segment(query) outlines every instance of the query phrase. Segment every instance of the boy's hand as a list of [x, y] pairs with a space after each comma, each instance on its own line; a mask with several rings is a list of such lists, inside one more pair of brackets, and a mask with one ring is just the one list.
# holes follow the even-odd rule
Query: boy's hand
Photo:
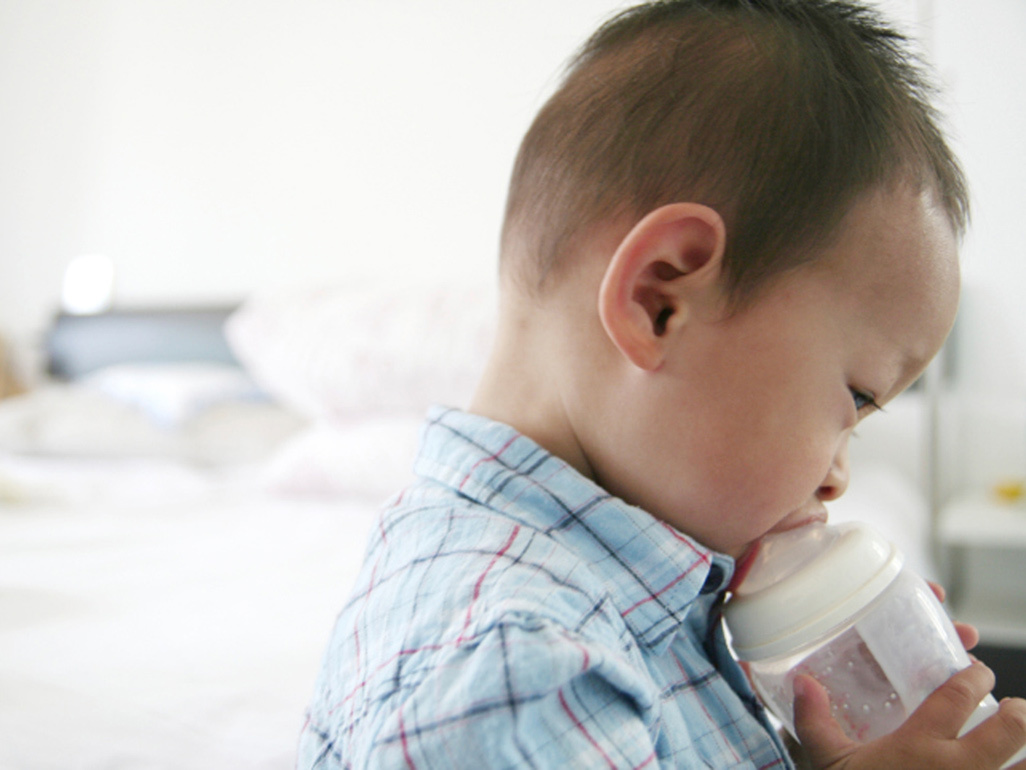
[[[970, 650], [978, 644], [980, 637], [976, 628], [971, 625], [955, 621], [953, 624], [965, 649]], [[927, 581], [930, 588], [941, 603], [945, 602], [946, 593], [943, 587], [932, 581]]]
[[[872, 742], [861, 744], [850, 739], [831, 715], [827, 691], [811, 677], [802, 674], [795, 681], [794, 723], [796, 732], [811, 766], [821, 770], [913, 770], [918, 767], [927, 770], [982, 770], [986, 768], [999, 768], [1026, 743], [1026, 700], [1016, 698], [1003, 700], [997, 713], [960, 738], [957, 733], [994, 684], [994, 674], [983, 663], [976, 662], [968, 668], [955, 674], [924, 701], [897, 730]], [[1018, 770], [1026, 770], [1025, 761], [1012, 766]]]

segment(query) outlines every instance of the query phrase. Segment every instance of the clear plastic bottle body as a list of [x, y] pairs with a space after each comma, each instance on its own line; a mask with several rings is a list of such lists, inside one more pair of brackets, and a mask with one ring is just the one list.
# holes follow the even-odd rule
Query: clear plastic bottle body
[[871, 740], [896, 729], [934, 689], [970, 662], [952, 624], [924, 580], [904, 569], [880, 597], [847, 623], [820, 640], [792, 653], [749, 662], [753, 682], [765, 704], [793, 734], [793, 679], [800, 673], [810, 674], [828, 690], [834, 715], [851, 738], [862, 741]]
[[[793, 735], [793, 684], [797, 674], [809, 674], [827, 689], [834, 717], [852, 739], [865, 742], [896, 730], [935, 689], [971, 662], [951, 621], [926, 581], [906, 568], [900, 551], [867, 526], [852, 522], [835, 526], [818, 523], [764, 537], [747, 573], [725, 606], [724, 613], [738, 658], [747, 662], [754, 687], [765, 704]], [[960, 731], [966, 733], [997, 710], [998, 703], [988, 694]], [[1026, 759], [1026, 746], [1004, 766]]]

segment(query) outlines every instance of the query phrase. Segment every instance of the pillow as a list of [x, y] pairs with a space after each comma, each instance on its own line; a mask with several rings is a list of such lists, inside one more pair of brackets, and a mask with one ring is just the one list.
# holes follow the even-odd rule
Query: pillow
[[55, 384], [0, 402], [0, 451], [27, 455], [97, 459], [158, 458], [204, 465], [225, 465], [263, 459], [276, 450], [282, 441], [305, 424], [300, 418], [278, 406], [265, 402], [232, 402], [212, 406], [174, 428], [154, 423], [147, 414], [129, 403], [108, 396], [96, 389], [72, 385]]
[[53, 385], [0, 401], [0, 449], [20, 454], [57, 456], [100, 457], [127, 455], [146, 457], [171, 455], [178, 451], [173, 433], [158, 429], [146, 416], [130, 405], [111, 399], [99, 392], [70, 385]]
[[177, 427], [215, 405], [241, 401], [256, 401], [266, 399], [265, 395], [245, 372], [236, 367], [225, 364], [197, 362], [156, 364], [121, 364], [108, 367], [86, 376], [79, 381], [84, 388], [103, 394], [115, 400], [139, 409], [157, 425], [170, 428]]
[[227, 321], [226, 334], [233, 351], [262, 388], [306, 416], [346, 421], [376, 413], [412, 412], [421, 415], [433, 402], [461, 406], [469, 400], [485, 363], [494, 327], [494, 293], [491, 288], [470, 284], [346, 287], [251, 298]]
[[283, 443], [308, 425], [306, 420], [278, 405], [265, 401], [233, 401], [218, 404], [208, 408], [201, 414], [183, 424], [178, 432], [182, 446], [181, 457], [190, 463], [207, 466], [222, 466], [262, 462], [279, 450]]
[[412, 466], [417, 445], [421, 420], [411, 415], [397, 415], [363, 420], [343, 427], [327, 423], [315, 424], [286, 441], [267, 463], [264, 478], [266, 488], [275, 493], [293, 496], [330, 498], [341, 497], [361, 497], [380, 501], [397, 492], [412, 479]]

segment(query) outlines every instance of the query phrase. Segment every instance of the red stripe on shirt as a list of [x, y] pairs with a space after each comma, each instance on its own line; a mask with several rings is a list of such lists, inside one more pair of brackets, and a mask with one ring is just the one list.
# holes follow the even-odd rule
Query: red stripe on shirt
[[565, 698], [562, 688], [559, 691], [559, 700], [562, 707], [574, 724], [577, 729], [584, 735], [591, 744], [602, 756], [608, 765], [613, 770], [617, 768], [608, 755], [590, 734], [583, 724], [576, 716], [570, 708]]
[[498, 560], [508, 551], [516, 538], [520, 530], [520, 525], [515, 525], [509, 537], [506, 542], [499, 551], [497, 551], [487, 566], [480, 575], [475, 585], [471, 601], [467, 609], [463, 630], [456, 642], [458, 647], [464, 640], [464, 634], [469, 626], [471, 621], [473, 610], [480, 595], [483, 583], [485, 579]]
[[458, 489], [462, 491], [467, 482], [468, 482], [476, 469], [482, 464], [496, 460], [519, 436], [513, 434], [497, 452], [487, 457], [483, 457], [477, 460], [466, 475], [459, 484]]
[[707, 558], [690, 565], [688, 569], [683, 572], [663, 588], [639, 601], [622, 613], [622, 616], [625, 617], [642, 605], [652, 601], [670, 589], [690, 574], [700, 564], [708, 562]]
[[407, 766], [411, 770], [415, 770], [416, 766], [409, 751], [408, 741], [403, 718], [403, 705], [399, 706], [398, 715], [398, 723], [400, 738], [404, 756]]

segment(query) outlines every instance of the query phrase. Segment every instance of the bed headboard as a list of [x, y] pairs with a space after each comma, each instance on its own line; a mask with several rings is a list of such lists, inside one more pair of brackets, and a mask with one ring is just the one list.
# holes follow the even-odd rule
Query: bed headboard
[[93, 315], [58, 314], [48, 332], [46, 342], [47, 370], [50, 375], [58, 379], [72, 380], [111, 365], [130, 363], [177, 363], [195, 361], [239, 365], [227, 342], [223, 329], [225, 322], [237, 306], [219, 306], [200, 308], [119, 309]]

